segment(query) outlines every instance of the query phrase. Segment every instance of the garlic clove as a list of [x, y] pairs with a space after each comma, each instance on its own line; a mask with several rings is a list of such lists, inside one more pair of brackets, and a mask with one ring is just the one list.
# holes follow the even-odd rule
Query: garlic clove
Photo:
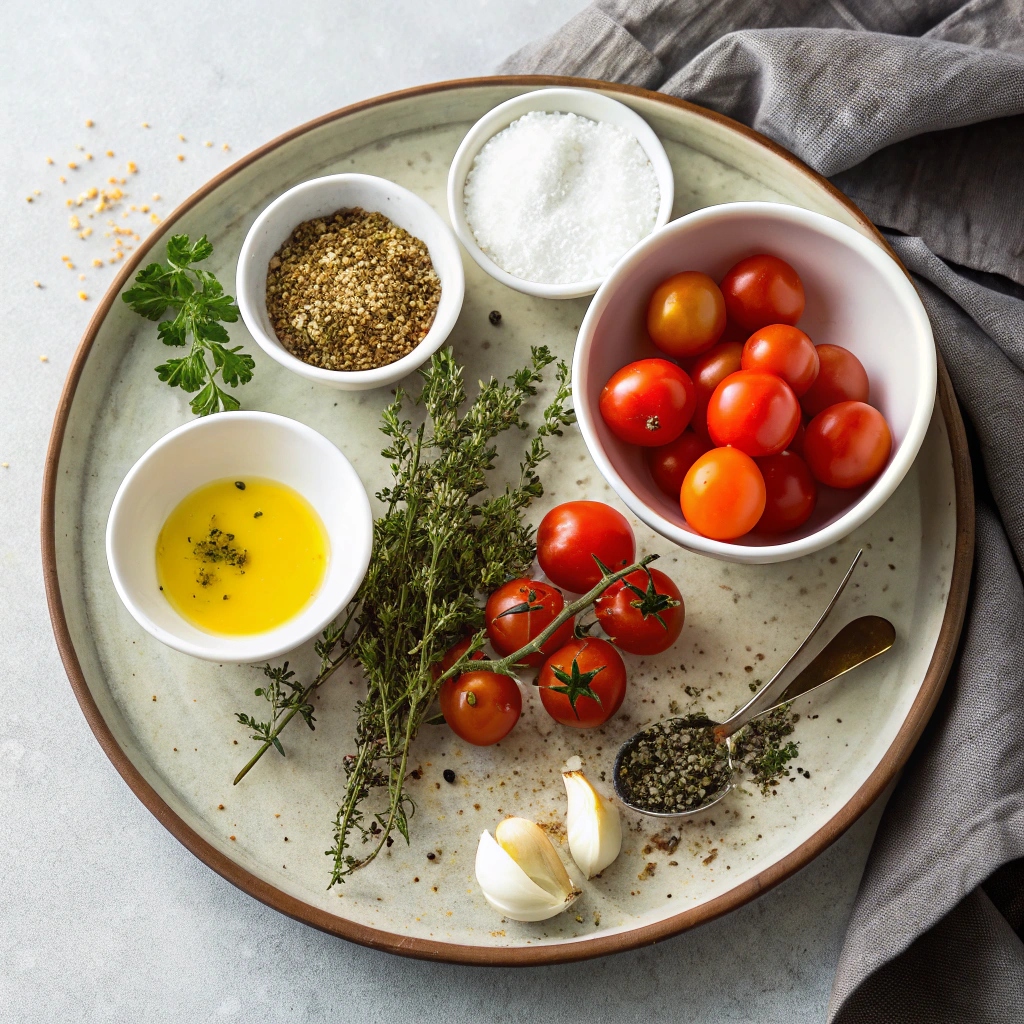
[[523, 818], [511, 817], [503, 820], [495, 829], [494, 838], [504, 851], [509, 854], [530, 879], [554, 897], [563, 897], [573, 891], [574, 886], [548, 835], [535, 823]]
[[534, 823], [523, 819], [513, 818], [504, 820], [496, 829], [494, 838], [485, 830], [481, 835], [476, 858], [476, 875], [486, 900], [504, 915], [514, 920], [529, 922], [545, 920], [563, 911], [577, 899], [581, 892], [573, 884], [546, 834]]
[[569, 848], [574, 861], [588, 879], [601, 872], [618, 857], [621, 847], [621, 825], [618, 810], [609, 800], [597, 792], [581, 770], [575, 768], [562, 772], [568, 803], [566, 820]]

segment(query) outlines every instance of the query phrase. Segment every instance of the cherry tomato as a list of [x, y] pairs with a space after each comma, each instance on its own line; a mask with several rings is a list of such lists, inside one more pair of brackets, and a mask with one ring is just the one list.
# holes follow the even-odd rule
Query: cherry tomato
[[700, 437], [688, 428], [674, 441], [666, 445], [645, 450], [645, 456], [653, 478], [659, 488], [674, 499], [678, 500], [682, 483], [687, 471], [696, 459], [711, 448], [710, 442]]
[[678, 639], [684, 623], [685, 609], [681, 594], [675, 584], [668, 576], [656, 569], [645, 569], [632, 573], [606, 590], [594, 605], [598, 621], [613, 643], [620, 648], [636, 655], [652, 655], [667, 650]]
[[443, 682], [439, 694], [440, 706], [446, 722], [461, 739], [473, 745], [488, 746], [498, 742], [507, 736], [519, 719], [522, 709], [522, 697], [518, 686], [511, 677], [488, 671], [472, 670]]
[[635, 556], [635, 539], [628, 520], [618, 511], [605, 503], [592, 501], [571, 501], [557, 506], [544, 516], [537, 531], [537, 558], [544, 573], [557, 585], [575, 593], [585, 593], [601, 580], [601, 571], [594, 560], [594, 556], [614, 572], [632, 563]]
[[719, 384], [729, 375], [741, 369], [742, 343], [733, 341], [723, 341], [695, 360], [690, 371], [695, 390], [696, 400], [695, 410], [690, 425], [698, 436], [710, 441], [710, 437], [707, 430], [707, 407], [712, 395]]
[[756, 525], [765, 508], [766, 492], [764, 480], [754, 460], [735, 447], [714, 448], [698, 459], [688, 471], [681, 490], [681, 508], [686, 521], [695, 531], [709, 538], [726, 541], [735, 539], [747, 533]]
[[[539, 635], [560, 613], [564, 607], [564, 600], [559, 590], [544, 582], [517, 578], [505, 584], [491, 594], [485, 606], [485, 615], [488, 637], [495, 650], [502, 656], [510, 655]], [[541, 651], [523, 658], [524, 665], [540, 666], [548, 655], [563, 646], [573, 636], [574, 622], [570, 619], [565, 622], [545, 644]]]
[[863, 402], [848, 401], [836, 404], [815, 416], [807, 427], [804, 445], [804, 455], [812, 473], [823, 484], [838, 488], [853, 488], [869, 482], [881, 472], [888, 460], [892, 444], [891, 433], [885, 419], [879, 411]]
[[766, 492], [765, 509], [756, 526], [757, 531], [770, 534], [783, 533], [801, 526], [812, 515], [817, 499], [817, 487], [809, 469], [802, 458], [789, 450], [775, 455], [757, 459], [756, 463], [763, 476]]
[[627, 443], [643, 446], [656, 446], [668, 443], [680, 435], [691, 419], [695, 404], [695, 395], [692, 381], [685, 371], [675, 364], [661, 358], [649, 358], [630, 363], [615, 373], [602, 390], [599, 406], [604, 421], [616, 436]]
[[806, 430], [806, 425], [802, 418], [793, 439], [788, 446], [787, 450], [803, 457], [803, 446]]
[[[467, 651], [472, 641], [472, 636], [467, 636], [450, 647], [441, 660], [432, 667], [432, 673], [435, 679], [442, 674], [452, 668]], [[471, 660], [483, 660], [485, 656], [483, 651], [478, 650], [471, 655]]]
[[716, 389], [708, 405], [707, 422], [712, 440], [719, 446], [730, 445], [753, 457], [771, 455], [783, 451], [793, 439], [800, 424], [801, 412], [799, 403], [789, 386], [778, 376], [760, 371], [740, 370], [726, 378]]
[[745, 341], [742, 357], [742, 368], [773, 373], [782, 378], [791, 388], [797, 397], [802, 396], [811, 386], [819, 373], [819, 359], [817, 351], [809, 336], [797, 328], [786, 324], [771, 324], [756, 331]]
[[550, 657], [539, 673], [537, 683], [542, 702], [551, 717], [562, 724], [576, 728], [594, 728], [607, 722], [621, 706], [626, 690], [626, 669], [619, 652], [608, 642], [598, 638], [587, 638], [572, 641]]
[[801, 398], [801, 405], [807, 417], [812, 418], [830, 406], [845, 401], [867, 402], [869, 395], [869, 380], [864, 367], [853, 353], [841, 346], [822, 344], [816, 346], [820, 369], [814, 382]]
[[725, 303], [720, 288], [708, 275], [695, 271], [686, 271], [674, 275], [661, 283], [652, 294], [647, 311], [647, 330], [655, 345], [662, 351], [673, 357], [687, 357], [699, 354], [714, 345], [721, 335], [726, 325]]
[[729, 319], [749, 332], [774, 323], [794, 325], [805, 310], [805, 297], [802, 282], [793, 267], [777, 257], [760, 253], [742, 260], [731, 268], [722, 280], [721, 287]]

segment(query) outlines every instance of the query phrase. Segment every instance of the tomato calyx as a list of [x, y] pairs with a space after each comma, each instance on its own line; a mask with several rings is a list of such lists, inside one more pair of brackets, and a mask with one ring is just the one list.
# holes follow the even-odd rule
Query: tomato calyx
[[681, 602], [666, 594], [658, 593], [652, 575], [645, 567], [648, 579], [646, 590], [642, 590], [637, 586], [626, 579], [622, 579], [622, 585], [637, 596], [637, 600], [630, 601], [630, 606], [640, 611], [644, 620], [654, 616], [666, 631], [669, 627], [660, 613], [671, 608], [679, 606]]
[[562, 686], [549, 687], [552, 691], [564, 694], [568, 699], [575, 715], [579, 720], [579, 714], [576, 705], [577, 700], [584, 695], [592, 699], [601, 706], [601, 700], [597, 693], [591, 688], [590, 683], [607, 666], [603, 665], [587, 672], [581, 672], [575, 656], [571, 668], [571, 673], [567, 673], [556, 665], [551, 665], [551, 670]]
[[532, 604], [537, 598], [536, 591], [530, 590], [526, 601], [522, 602], [503, 611], [494, 618], [499, 619], [506, 616], [544, 610], [544, 604]]

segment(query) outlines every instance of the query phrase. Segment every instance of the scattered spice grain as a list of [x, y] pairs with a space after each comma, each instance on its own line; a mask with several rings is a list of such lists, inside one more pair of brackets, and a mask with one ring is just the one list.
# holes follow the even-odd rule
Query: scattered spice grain
[[411, 352], [430, 331], [442, 291], [425, 244], [379, 213], [352, 208], [299, 224], [269, 263], [266, 296], [267, 310], [280, 342], [305, 363], [332, 370], [355, 371], [386, 366]]

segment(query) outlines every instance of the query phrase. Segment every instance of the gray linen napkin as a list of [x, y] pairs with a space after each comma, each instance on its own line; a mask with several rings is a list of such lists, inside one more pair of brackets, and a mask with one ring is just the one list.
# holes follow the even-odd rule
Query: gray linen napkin
[[960, 651], [941, 703], [885, 811], [858, 895], [834, 984], [828, 1019], [835, 1022], [1024, 1022], [1024, 706], [1024, 286], [1024, 1], [1008, 0], [598, 0], [551, 37], [520, 50], [502, 65], [501, 72], [566, 74], [631, 83], [668, 92], [734, 117], [774, 139], [834, 181], [881, 227], [918, 285], [972, 436], [977, 491], [977, 541], [972, 598]]

